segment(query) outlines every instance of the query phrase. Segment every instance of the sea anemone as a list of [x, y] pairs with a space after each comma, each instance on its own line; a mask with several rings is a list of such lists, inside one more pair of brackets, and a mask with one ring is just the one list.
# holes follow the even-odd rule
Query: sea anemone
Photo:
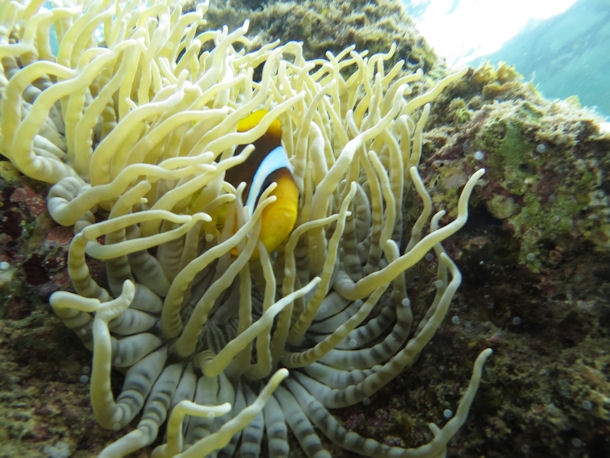
[[[153, 456], [203, 456], [219, 450], [225, 455], [259, 456], [264, 437], [270, 457], [289, 455], [289, 428], [308, 456], [329, 456], [319, 432], [340, 447], [370, 456], [439, 456], [466, 417], [490, 349], [477, 357], [470, 382], [453, 417], [441, 428], [431, 425], [434, 439], [416, 449], [401, 449], [347, 431], [328, 409], [352, 405], [370, 396], [412, 364], [441, 324], [462, 277], [440, 243], [465, 224], [469, 197], [483, 170], [476, 171], [461, 190], [455, 219], [441, 226], [442, 210], [432, 216], [432, 203], [417, 170], [430, 101], [465, 72], [448, 75], [427, 92], [409, 99], [411, 84], [422, 79], [422, 73], [404, 74], [400, 63], [388, 69], [383, 66], [395, 50], [369, 56], [349, 48], [335, 56], [306, 62], [299, 43], [270, 44], [251, 51], [246, 24], [237, 30], [203, 31], [205, 3], [186, 13], [173, 1], [81, 1], [42, 6], [43, 1], [6, 1], [0, 7], [0, 40], [1, 152], [25, 175], [53, 184], [48, 195], [48, 210], [57, 223], [75, 227], [67, 261], [74, 292], [55, 292], [49, 301], [56, 312], [93, 352], [91, 403], [96, 420], [104, 427], [120, 431], [139, 415], [137, 427], [106, 447], [100, 456], [122, 456], [153, 443], [165, 423], [165, 442], [154, 450]], [[272, 133], [286, 158], [282, 167], [297, 191], [292, 193], [269, 171], [260, 185], [226, 178], [242, 163], [256, 169], [267, 152], [259, 140]], [[422, 319], [415, 325], [408, 293], [406, 272], [421, 261], [437, 265], [433, 299]], [[112, 367], [125, 373], [124, 386], [116, 398], [109, 383]], [[405, 198], [411, 190], [419, 196], [423, 208], [414, 222], [407, 216], [414, 199]], [[105, 281], [90, 273], [91, 262], [106, 266]], [[278, 225], [283, 228], [269, 244], [264, 236]]]

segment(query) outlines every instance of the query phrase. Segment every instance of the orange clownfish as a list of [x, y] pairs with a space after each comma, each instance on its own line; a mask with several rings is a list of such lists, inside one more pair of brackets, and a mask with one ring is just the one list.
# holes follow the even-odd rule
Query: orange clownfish
[[[277, 199], [265, 208], [262, 214], [262, 225], [259, 237], [269, 253], [275, 250], [289, 235], [295, 224], [298, 210], [299, 194], [293, 175], [292, 168], [285, 149], [281, 144], [281, 122], [276, 119], [271, 124], [265, 133], [252, 143], [255, 148], [246, 161], [227, 170], [224, 178], [236, 188], [242, 181], [246, 183], [245, 196], [245, 207], [251, 215], [261, 194], [274, 181], [278, 185], [271, 194]], [[237, 132], [244, 132], [254, 127], [267, 114], [267, 110], [259, 110], [252, 113], [238, 123]], [[236, 152], [237, 155], [244, 146], [239, 146]]]

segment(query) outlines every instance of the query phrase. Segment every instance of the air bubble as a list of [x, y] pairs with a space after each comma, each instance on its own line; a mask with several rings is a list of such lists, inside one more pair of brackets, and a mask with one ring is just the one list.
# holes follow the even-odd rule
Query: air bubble
[[583, 446], [582, 440], [576, 437], [573, 437], [571, 441], [572, 445], [576, 448], [579, 448]]

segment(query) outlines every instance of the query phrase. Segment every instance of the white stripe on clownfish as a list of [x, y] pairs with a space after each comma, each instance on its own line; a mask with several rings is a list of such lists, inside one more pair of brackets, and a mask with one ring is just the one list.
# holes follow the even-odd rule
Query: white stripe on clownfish
[[263, 186], [268, 177], [274, 172], [282, 168], [287, 168], [292, 175], [292, 168], [286, 153], [284, 147], [280, 145], [275, 148], [267, 154], [260, 164], [255, 173], [251, 183], [245, 205], [245, 207], [249, 214], [252, 215], [254, 211], [255, 206], [260, 195], [264, 191]]

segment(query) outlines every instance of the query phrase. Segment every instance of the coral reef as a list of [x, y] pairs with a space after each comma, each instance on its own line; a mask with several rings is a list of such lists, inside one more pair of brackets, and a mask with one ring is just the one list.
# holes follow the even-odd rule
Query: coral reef
[[504, 65], [494, 70], [487, 64], [469, 75], [433, 109], [434, 123], [443, 127], [430, 132], [429, 154], [424, 154], [430, 165], [430, 177], [440, 184], [439, 202], [441, 193], [449, 197], [450, 187], [463, 181], [468, 171], [483, 165], [491, 170], [487, 178], [490, 184], [482, 194], [487, 212], [513, 233], [513, 237], [519, 244], [518, 262], [535, 273], [554, 268], [562, 261], [562, 256], [589, 249], [602, 254], [610, 249], [610, 214], [606, 191], [609, 185], [607, 172], [610, 167], [609, 135], [599, 130], [600, 118], [576, 105], [574, 101], [546, 101], [531, 86], [520, 82], [514, 71]]
[[[89, 456], [111, 440], [113, 433], [100, 428], [91, 413], [89, 398], [90, 352], [84, 348], [78, 339], [49, 308], [48, 299], [52, 292], [70, 286], [65, 266], [69, 242], [72, 238], [72, 230], [58, 225], [52, 221], [46, 209], [47, 186], [23, 176], [6, 160], [0, 163], [0, 219], [2, 226], [0, 249], [0, 372], [0, 456]], [[120, 383], [118, 373], [115, 382]]]
[[405, 68], [414, 71], [421, 68], [427, 76], [437, 78], [447, 72], [444, 64], [437, 56], [415, 28], [413, 22], [399, 2], [389, 0], [327, 1], [316, 0], [294, 1], [256, 1], [240, 0], [228, 2], [220, 0], [212, 0], [206, 19], [208, 27], [217, 28], [227, 25], [231, 29], [238, 28], [247, 18], [250, 22], [250, 35], [259, 43], [266, 43], [278, 40], [284, 43], [292, 40], [303, 42], [303, 51], [306, 58], [311, 59], [323, 57], [329, 51], [336, 55], [347, 47], [355, 45], [357, 51], [368, 50], [370, 54], [387, 51], [392, 44], [396, 44], [396, 52], [388, 62], [390, 66], [400, 60], [404, 61]]
[[[477, 349], [491, 345], [496, 353], [488, 363], [468, 420], [451, 442], [448, 456], [608, 456], [610, 452], [610, 362], [608, 356], [610, 326], [607, 181], [610, 137], [598, 128], [601, 120], [571, 101], [545, 101], [508, 66], [493, 68], [486, 66], [469, 72], [461, 81], [436, 99], [424, 134], [421, 172], [436, 205], [451, 210], [458, 191], [474, 168], [486, 167], [485, 185], [473, 195], [470, 222], [444, 245], [460, 267], [464, 277], [446, 322], [409, 372], [399, 376], [362, 405], [332, 411], [350, 429], [392, 445], [404, 446], [429, 440], [431, 435], [421, 425], [438, 419], [455, 407]], [[1, 393], [0, 455], [90, 456], [117, 436], [99, 427], [91, 415], [87, 387], [89, 353], [46, 305], [50, 293], [66, 286], [68, 279], [61, 274], [70, 234], [55, 226], [41, 204], [45, 199], [46, 187], [21, 176], [5, 162], [2, 166], [0, 222], [3, 234], [0, 256], [0, 332], [3, 381]], [[424, 279], [435, 268], [432, 263], [408, 274], [409, 291], [415, 314], [424, 311], [431, 292]], [[244, 14], [253, 19], [278, 2], [232, 2], [237, 27]], [[104, 272], [92, 264], [92, 276], [103, 283]], [[114, 388], [119, 391], [122, 377], [115, 373]], [[310, 58], [322, 57], [326, 49], [321, 47]], [[429, 53], [432, 71], [440, 67]], [[82, 428], [74, 428], [71, 418], [78, 418]], [[308, 41], [308, 36], [293, 35], [292, 39]], [[339, 21], [334, 30], [346, 30]], [[401, 18], [400, 27], [411, 27]], [[219, 23], [231, 23], [223, 16]], [[266, 41], [277, 37], [268, 33]]]
[[434, 189], [433, 200], [440, 205], [454, 198], [456, 191], [470, 171], [481, 166], [487, 167], [486, 186], [475, 196], [469, 224], [451, 242], [449, 250], [464, 270], [464, 284], [456, 300], [449, 336], [459, 341], [476, 342], [483, 338], [496, 349], [496, 359], [484, 377], [489, 388], [474, 411], [480, 414], [461, 434], [473, 433], [464, 445], [463, 453], [470, 455], [503, 456], [507, 453], [524, 456], [605, 456], [609, 453], [610, 385], [609, 335], [610, 313], [609, 251], [610, 211], [608, 206], [610, 134], [597, 114], [579, 107], [574, 100], [545, 100], [508, 65], [482, 65], [445, 93], [431, 111], [431, 126], [424, 141], [423, 180]]

